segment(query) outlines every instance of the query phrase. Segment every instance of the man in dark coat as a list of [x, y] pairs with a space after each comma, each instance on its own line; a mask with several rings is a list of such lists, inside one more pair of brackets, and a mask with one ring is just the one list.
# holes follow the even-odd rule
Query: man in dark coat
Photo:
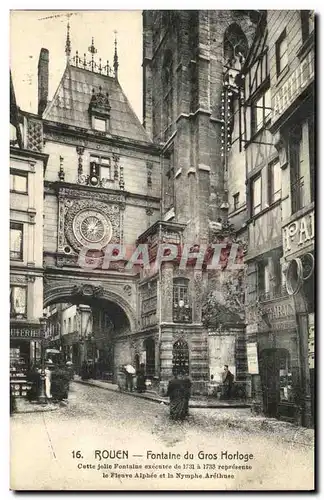
[[224, 394], [227, 399], [231, 399], [230, 398], [232, 394], [232, 390], [234, 381], [234, 376], [230, 371], [228, 367], [228, 365], [224, 365], [223, 380], [224, 387], [225, 389]]
[[191, 382], [189, 378], [180, 370], [174, 370], [174, 378], [169, 382], [167, 391], [167, 395], [170, 399], [170, 415], [171, 419], [176, 420], [184, 420], [189, 414], [189, 403], [191, 386]]
[[146, 391], [145, 378], [145, 367], [144, 363], [141, 363], [140, 367], [137, 371], [137, 377], [136, 386], [137, 392], [139, 392], [141, 393]]

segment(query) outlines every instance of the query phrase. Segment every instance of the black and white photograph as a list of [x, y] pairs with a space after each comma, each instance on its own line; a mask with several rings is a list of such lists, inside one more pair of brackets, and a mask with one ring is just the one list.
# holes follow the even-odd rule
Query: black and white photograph
[[10, 345], [9, 360], [10, 491], [307, 491], [315, 491], [316, 374], [315, 367], [315, 58], [317, 13], [312, 10], [158, 10], [99, 10], [48, 10], [10, 10]]

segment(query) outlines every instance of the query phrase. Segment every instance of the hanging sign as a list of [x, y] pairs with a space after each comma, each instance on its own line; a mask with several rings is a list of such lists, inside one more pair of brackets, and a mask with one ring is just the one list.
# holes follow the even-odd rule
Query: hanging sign
[[313, 209], [310, 213], [296, 220], [283, 228], [283, 248], [284, 256], [291, 254], [311, 243], [314, 242], [315, 234], [315, 226], [314, 213]]
[[258, 374], [259, 372], [258, 362], [257, 343], [247, 343], [247, 352], [248, 370], [249, 374]]

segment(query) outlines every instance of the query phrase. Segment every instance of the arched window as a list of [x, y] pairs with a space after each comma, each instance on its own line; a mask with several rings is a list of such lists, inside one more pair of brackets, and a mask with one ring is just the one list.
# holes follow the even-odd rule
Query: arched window
[[192, 310], [190, 305], [189, 290], [189, 280], [185, 278], [176, 278], [173, 283], [173, 322], [192, 322]]
[[183, 339], [179, 339], [174, 343], [173, 348], [173, 357], [172, 359], [173, 373], [179, 373], [189, 375], [189, 348], [187, 342]]
[[224, 54], [225, 63], [232, 67], [235, 65], [235, 61], [242, 63], [242, 58], [245, 59], [247, 55], [248, 49], [248, 44], [247, 39], [244, 33], [240, 27], [237, 23], [232, 23], [226, 30], [224, 36], [224, 40], [223, 44]]

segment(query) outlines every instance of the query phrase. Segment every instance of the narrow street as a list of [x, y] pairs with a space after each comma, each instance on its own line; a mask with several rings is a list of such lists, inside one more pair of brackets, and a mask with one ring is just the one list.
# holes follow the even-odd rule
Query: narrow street
[[[210, 489], [214, 490], [237, 489], [299, 489], [308, 490], [313, 488], [313, 448], [295, 440], [295, 442], [284, 440], [282, 436], [265, 431], [256, 430], [253, 426], [243, 428], [236, 423], [249, 417], [250, 409], [190, 409], [190, 419], [183, 423], [174, 423], [169, 420], [169, 408], [165, 405], [94, 387], [73, 383], [70, 391], [68, 405], [51, 412], [16, 414], [11, 419], [11, 489], [19, 489], [84, 490], [126, 489], [164, 489]], [[156, 453], [174, 454], [171, 459], [156, 457]], [[116, 457], [107, 458], [108, 452], [102, 450], [116, 451]], [[106, 467], [98, 470], [98, 464]], [[242, 454], [236, 457], [229, 454]]]

